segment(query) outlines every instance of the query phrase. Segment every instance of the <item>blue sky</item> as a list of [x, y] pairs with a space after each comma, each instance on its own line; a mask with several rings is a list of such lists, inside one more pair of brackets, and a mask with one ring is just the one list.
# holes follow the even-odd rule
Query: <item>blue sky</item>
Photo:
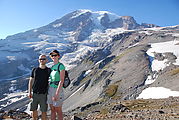
[[152, 23], [161, 26], [166, 26], [179, 25], [179, 0], [0, 0], [0, 39], [5, 37], [11, 35], [21, 32], [23, 32], [46, 25], [60, 18], [66, 14], [74, 11], [78, 9], [89, 9], [93, 11], [108, 11], [116, 14], [120, 16], [133, 16], [134, 18], [139, 24], [144, 23]]

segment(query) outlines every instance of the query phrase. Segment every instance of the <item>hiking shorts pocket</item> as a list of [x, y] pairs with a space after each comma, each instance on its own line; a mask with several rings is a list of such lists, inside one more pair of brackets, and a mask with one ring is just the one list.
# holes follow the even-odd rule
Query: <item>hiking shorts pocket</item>
[[33, 111], [38, 109], [38, 105], [40, 105], [40, 111], [42, 112], [46, 112], [47, 110], [48, 105], [47, 104], [47, 94], [39, 94], [33, 93], [32, 102], [31, 100], [30, 107], [30, 111]]
[[63, 88], [61, 89], [59, 95], [59, 99], [57, 101], [53, 101], [52, 98], [55, 94], [57, 88], [49, 87], [47, 98], [47, 104], [51, 104], [55, 107], [57, 107], [62, 106], [64, 99], [64, 95]]

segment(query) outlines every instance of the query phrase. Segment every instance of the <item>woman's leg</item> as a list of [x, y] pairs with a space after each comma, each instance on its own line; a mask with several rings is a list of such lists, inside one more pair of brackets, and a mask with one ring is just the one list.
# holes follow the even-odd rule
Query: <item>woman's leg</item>
[[55, 107], [55, 110], [57, 113], [58, 120], [63, 120], [63, 117], [62, 106], [58, 106], [60, 107]]
[[50, 103], [51, 115], [51, 120], [55, 120], [56, 118], [56, 112], [55, 107], [51, 104]]

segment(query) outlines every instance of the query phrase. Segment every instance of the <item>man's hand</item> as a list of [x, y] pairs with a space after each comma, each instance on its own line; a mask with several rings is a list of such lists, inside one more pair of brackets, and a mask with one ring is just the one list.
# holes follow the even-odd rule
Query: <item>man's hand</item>
[[28, 96], [31, 100], [32, 96], [32, 87], [34, 80], [34, 78], [30, 77], [29, 81], [28, 90]]
[[32, 97], [32, 93], [29, 93], [28, 96], [31, 100]]

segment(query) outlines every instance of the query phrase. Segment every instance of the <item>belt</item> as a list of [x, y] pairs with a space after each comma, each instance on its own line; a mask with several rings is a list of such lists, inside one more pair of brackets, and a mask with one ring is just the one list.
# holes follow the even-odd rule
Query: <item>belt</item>
[[54, 81], [49, 83], [51, 84], [49, 85], [54, 84], [58, 86], [59, 82], [60, 81]]
[[34, 92], [32, 93], [39, 94], [46, 94], [48, 92]]

